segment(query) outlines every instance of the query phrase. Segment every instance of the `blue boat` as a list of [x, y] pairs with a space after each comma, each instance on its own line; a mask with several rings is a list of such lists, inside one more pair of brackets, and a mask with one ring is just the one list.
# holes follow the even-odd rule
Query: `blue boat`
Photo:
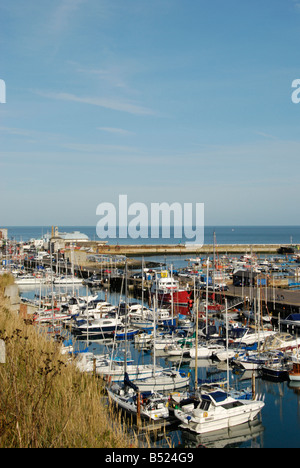
[[138, 329], [128, 329], [126, 332], [125, 329], [120, 329], [122, 330], [119, 330], [115, 333], [116, 339], [121, 340], [125, 340], [127, 334], [127, 339], [132, 339], [135, 335], [139, 333], [141, 331]]
[[292, 369], [292, 365], [288, 362], [270, 362], [272, 363], [267, 363], [262, 366], [260, 370], [262, 377], [267, 379], [279, 381], [284, 381], [289, 379], [289, 373]]
[[295, 313], [287, 316], [286, 319], [281, 319], [280, 321], [281, 325], [285, 325], [289, 326], [300, 327], [300, 313]]

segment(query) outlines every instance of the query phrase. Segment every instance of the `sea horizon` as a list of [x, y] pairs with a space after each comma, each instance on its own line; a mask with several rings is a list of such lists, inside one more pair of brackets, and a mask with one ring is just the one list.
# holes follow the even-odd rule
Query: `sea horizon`
[[[216, 243], [221, 245], [232, 244], [281, 244], [285, 245], [290, 244], [300, 244], [300, 225], [208, 225], [204, 227], [204, 244], [213, 244], [215, 234]], [[129, 238], [98, 238], [96, 230], [96, 225], [65, 225], [58, 227], [59, 232], [71, 232], [78, 231], [88, 236], [91, 241], [104, 240], [113, 245], [118, 244], [131, 244], [135, 245], [148, 244], [184, 244], [190, 241], [183, 233], [181, 238], [173, 237], [174, 230], [174, 226], [170, 226], [170, 237], [166, 238], [162, 236], [161, 226], [159, 238], [150, 238], [152, 237], [135, 239]], [[38, 239], [51, 232], [53, 226], [33, 225], [25, 226], [3, 226], [2, 228], [8, 230], [8, 238], [26, 242], [32, 239]]]

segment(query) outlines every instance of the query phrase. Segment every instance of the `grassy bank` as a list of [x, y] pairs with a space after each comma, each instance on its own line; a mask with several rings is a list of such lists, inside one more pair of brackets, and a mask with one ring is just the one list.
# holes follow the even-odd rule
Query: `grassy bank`
[[7, 448], [109, 448], [132, 447], [136, 444], [122, 428], [120, 416], [113, 413], [107, 405], [102, 383], [98, 378], [78, 372], [73, 364], [68, 361], [68, 357], [61, 355], [59, 345], [55, 343], [44, 334], [39, 333], [29, 320], [24, 320], [10, 310], [8, 301], [4, 297], [4, 287], [12, 283], [12, 279], [6, 275], [0, 275], [0, 339], [4, 340], [6, 345], [6, 363], [0, 365], [0, 448]]

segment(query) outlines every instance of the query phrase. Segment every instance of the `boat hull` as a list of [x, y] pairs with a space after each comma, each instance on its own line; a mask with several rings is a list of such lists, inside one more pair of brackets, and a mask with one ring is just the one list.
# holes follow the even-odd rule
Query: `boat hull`
[[264, 378], [274, 380], [284, 381], [289, 379], [289, 371], [287, 370], [278, 370], [266, 367], [262, 367], [261, 369], [261, 373], [263, 377]]
[[145, 381], [141, 380], [135, 383], [138, 387], [141, 392], [145, 392], [154, 391], [152, 392], [161, 391], [173, 391], [178, 389], [187, 387], [189, 385], [190, 377], [183, 377], [177, 374], [174, 378], [163, 376], [151, 377]]
[[[185, 306], [187, 305], [189, 301], [191, 296], [191, 292], [184, 290], [177, 290], [172, 293], [170, 292], [159, 291], [158, 294], [158, 303], [161, 304], [168, 304], [168, 305], [172, 304], [181, 306], [179, 305]], [[152, 293], [153, 297], [154, 297], [155, 293]]]
[[252, 401], [249, 406], [248, 404], [243, 405], [243, 412], [239, 409], [235, 410], [236, 409], [229, 410], [229, 414], [221, 418], [216, 419], [212, 416], [210, 417], [209, 413], [203, 413], [203, 417], [200, 418], [198, 422], [192, 419], [188, 422], [186, 416], [181, 419], [179, 412], [175, 410], [175, 413], [178, 418], [184, 422], [179, 426], [182, 428], [200, 434], [217, 431], [223, 429], [237, 426], [252, 421], [257, 417], [264, 405], [264, 402], [257, 401], [255, 406]]
[[[130, 380], [131, 381], [140, 380], [152, 377], [154, 370], [152, 365], [145, 365], [144, 367], [136, 365], [127, 365], [126, 371]], [[125, 369], [122, 367], [116, 369], [112, 369], [108, 366], [103, 367], [96, 368], [96, 373], [107, 381], [117, 383], [123, 383], [124, 379], [124, 375]], [[156, 373], [160, 373], [162, 369], [158, 369]], [[139, 385], [138, 383], [135, 384]]]

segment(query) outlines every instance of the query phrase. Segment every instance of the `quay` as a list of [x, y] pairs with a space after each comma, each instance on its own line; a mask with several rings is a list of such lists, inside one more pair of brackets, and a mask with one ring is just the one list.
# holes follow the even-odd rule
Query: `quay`
[[[280, 317], [285, 319], [288, 314], [300, 313], [300, 290], [291, 290], [283, 288], [276, 288], [263, 286], [260, 292], [261, 306], [264, 313], [269, 314], [272, 318], [277, 320]], [[234, 300], [239, 301], [242, 303], [246, 303], [250, 299], [258, 299], [258, 292], [257, 288], [253, 288], [238, 286], [228, 285], [228, 290], [221, 293], [216, 293], [216, 298], [220, 303], [224, 302], [224, 298], [234, 302]]]
[[[195, 254], [199, 255], [206, 254], [212, 254], [216, 246], [212, 244], [197, 245], [191, 244], [185, 244], [135, 245], [114, 245], [100, 243], [102, 244], [97, 245], [97, 253], [105, 255], [124, 255], [129, 257], [134, 256], [142, 257], [140, 256], [186, 255]], [[289, 249], [291, 245], [271, 244], [218, 244], [217, 249], [219, 254], [246, 254], [252, 252], [258, 254], [277, 254], [282, 249]], [[300, 250], [298, 245], [294, 246], [295, 250]]]

